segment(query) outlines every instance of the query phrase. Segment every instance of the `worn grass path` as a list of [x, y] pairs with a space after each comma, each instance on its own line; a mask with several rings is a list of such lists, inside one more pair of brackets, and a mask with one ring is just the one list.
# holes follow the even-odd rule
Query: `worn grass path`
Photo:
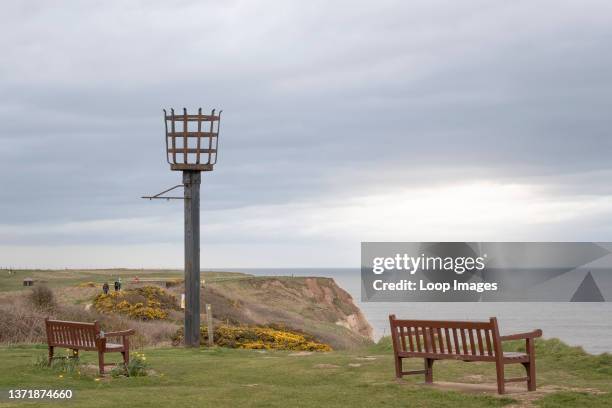
[[[250, 350], [169, 348], [145, 350], [147, 361], [154, 373], [146, 377], [96, 379], [92, 374], [60, 374], [50, 369], [41, 369], [34, 365], [37, 356], [46, 354], [42, 346], [0, 347], [0, 389], [22, 388], [73, 389], [76, 397], [70, 402], [0, 402], [0, 406], [14, 407], [61, 406], [84, 407], [245, 407], [456, 407], [521, 406], [573, 406], [612, 407], [612, 360], [609, 355], [591, 356], [552, 339], [538, 344], [538, 386], [550, 390], [533, 401], [520, 394], [503, 397], [442, 390], [420, 385], [422, 378], [415, 375], [399, 383], [394, 380], [392, 360], [388, 344], [384, 343], [361, 351], [321, 353], [299, 356], [287, 351], [263, 352]], [[436, 381], [478, 383], [494, 381], [494, 366], [490, 364], [451, 362], [436, 362], [434, 374]], [[94, 363], [95, 353], [83, 353], [83, 363]], [[420, 361], [414, 361], [413, 367], [420, 367]]]

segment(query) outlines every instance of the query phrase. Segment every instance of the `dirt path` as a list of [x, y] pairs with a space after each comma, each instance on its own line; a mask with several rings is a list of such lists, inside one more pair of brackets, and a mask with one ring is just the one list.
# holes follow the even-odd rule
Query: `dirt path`
[[475, 394], [488, 395], [496, 397], [507, 397], [518, 401], [517, 403], [507, 406], [510, 408], [522, 408], [535, 407], [534, 402], [549, 394], [560, 392], [579, 392], [593, 394], [605, 394], [600, 390], [592, 388], [578, 388], [555, 386], [550, 385], [539, 387], [535, 392], [528, 392], [524, 386], [516, 385], [506, 386], [506, 394], [502, 395], [498, 395], [496, 383], [482, 383], [478, 384], [466, 383], [436, 382], [432, 384], [427, 384], [421, 383], [419, 386], [429, 387], [441, 390], [462, 392]]

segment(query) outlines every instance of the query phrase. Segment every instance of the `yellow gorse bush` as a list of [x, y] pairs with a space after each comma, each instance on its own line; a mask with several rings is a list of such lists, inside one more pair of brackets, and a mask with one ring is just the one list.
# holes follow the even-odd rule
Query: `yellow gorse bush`
[[96, 310], [102, 313], [118, 313], [126, 315], [130, 317], [142, 320], [162, 320], [168, 318], [168, 309], [176, 309], [176, 298], [162, 289], [154, 286], [146, 286], [144, 287], [105, 294], [100, 294], [95, 298], [93, 303]]
[[[271, 349], [288, 350], [311, 351], [330, 351], [333, 349], [329, 345], [315, 341], [312, 337], [306, 334], [293, 331], [281, 328], [272, 327], [250, 326], [232, 326], [222, 325], [215, 328], [213, 337], [216, 345], [224, 347], [250, 349]], [[173, 344], [177, 345], [183, 342], [183, 330], [181, 327], [173, 338]], [[201, 326], [201, 344], [207, 344], [208, 338], [207, 327]]]

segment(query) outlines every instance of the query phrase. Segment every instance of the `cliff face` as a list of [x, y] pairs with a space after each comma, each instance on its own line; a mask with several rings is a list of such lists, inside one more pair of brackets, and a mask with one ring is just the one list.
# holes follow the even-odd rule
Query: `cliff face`
[[281, 325], [310, 334], [337, 349], [348, 349], [371, 343], [372, 329], [360, 310], [354, 304], [351, 296], [336, 284], [333, 279], [316, 277], [252, 277], [248, 276], [234, 279], [218, 279], [206, 282], [202, 291], [202, 303], [211, 303], [213, 310], [213, 315], [216, 320], [236, 324], [265, 325]]

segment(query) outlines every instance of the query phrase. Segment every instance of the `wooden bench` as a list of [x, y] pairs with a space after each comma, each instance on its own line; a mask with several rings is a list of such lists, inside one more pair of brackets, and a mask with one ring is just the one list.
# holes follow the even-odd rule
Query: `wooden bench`
[[[117, 365], [114, 363], [104, 364], [104, 354], [111, 352], [120, 352], [123, 357], [123, 362], [126, 367], [129, 362], [129, 336], [136, 332], [132, 329], [123, 331], [109, 332], [104, 333], [100, 329], [99, 322], [88, 323], [52, 320], [46, 318], [45, 322], [47, 338], [47, 342], [49, 349], [49, 366], [54, 358], [54, 347], [60, 347], [72, 349], [73, 353], [72, 357], [78, 357], [78, 350], [94, 351], [98, 351], [99, 370], [101, 375], [104, 375], [104, 367], [108, 366]], [[122, 339], [121, 343], [106, 342], [108, 337]]]
[[[455, 321], [401, 320], [396, 319], [395, 315], [389, 316], [397, 379], [410, 374], [424, 374], [426, 383], [433, 383], [433, 361], [445, 359], [458, 360], [469, 362], [476, 361], [494, 362], [496, 366], [498, 394], [505, 394], [505, 383], [527, 381], [528, 390], [533, 392], [536, 388], [536, 372], [534, 339], [542, 335], [542, 331], [538, 329], [531, 332], [500, 337], [497, 320], [493, 317], [487, 322]], [[502, 352], [502, 341], [524, 339], [526, 343], [526, 353]], [[526, 377], [512, 378], [505, 379], [504, 370], [505, 364], [522, 364], [526, 371]], [[424, 370], [403, 371], [402, 358], [424, 358]]]

